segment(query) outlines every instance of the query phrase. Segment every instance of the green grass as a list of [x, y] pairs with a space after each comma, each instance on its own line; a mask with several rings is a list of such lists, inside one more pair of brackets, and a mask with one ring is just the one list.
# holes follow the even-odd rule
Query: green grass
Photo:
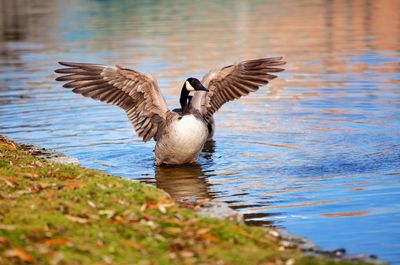
[[230, 222], [200, 217], [190, 209], [179, 207], [163, 192], [155, 188], [93, 170], [89, 170], [74, 166], [51, 163], [35, 158], [19, 148], [16, 144], [0, 136], [0, 264], [125, 264], [369, 264], [365, 262], [337, 261], [325, 258], [304, 256], [299, 249], [281, 249], [278, 239], [269, 235], [268, 229], [251, 227]]

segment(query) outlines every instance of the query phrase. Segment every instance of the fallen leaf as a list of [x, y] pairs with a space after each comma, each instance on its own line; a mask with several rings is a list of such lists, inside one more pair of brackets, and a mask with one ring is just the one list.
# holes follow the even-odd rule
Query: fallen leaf
[[43, 242], [44, 244], [49, 245], [56, 246], [65, 245], [69, 242], [68, 239], [64, 238], [60, 238], [56, 239], [45, 239]]
[[120, 215], [116, 215], [118, 216], [113, 217], [112, 223], [117, 224], [124, 224], [128, 223], [128, 220], [127, 220], [121, 216]]
[[58, 178], [65, 180], [70, 180], [75, 179], [75, 177], [67, 175], [65, 176], [61, 176]]
[[52, 254], [50, 261], [50, 264], [53, 265], [64, 264], [63, 259], [64, 261], [64, 254], [61, 252], [54, 252], [56, 253]]
[[17, 226], [13, 225], [0, 224], [0, 230], [5, 230], [12, 231], [16, 229], [16, 227]]
[[102, 260], [107, 264], [113, 264], [113, 260], [111, 256], [104, 255], [103, 257], [102, 255]]
[[99, 183], [96, 184], [100, 189], [105, 190], [108, 188], [104, 185]]
[[167, 212], [166, 207], [162, 205], [159, 205], [158, 208], [161, 213], [164, 214]]
[[0, 237], [0, 245], [8, 245], [9, 241], [8, 239], [4, 237]]
[[217, 237], [209, 234], [204, 234], [200, 236], [202, 237], [201, 238], [204, 240], [205, 240], [215, 243], [219, 242], [221, 240]]
[[0, 176], [0, 179], [4, 181], [6, 185], [12, 188], [15, 188], [18, 184], [18, 179], [14, 178], [16, 177], [4, 176]]
[[28, 262], [33, 262], [33, 258], [30, 254], [19, 248], [13, 247], [15, 248], [7, 250], [4, 252], [4, 256], [9, 257], [15, 257], [21, 260], [21, 261]]
[[183, 251], [182, 251], [179, 253], [181, 257], [186, 258], [190, 258], [196, 255], [195, 254], [195, 253], [191, 251], [185, 250]]
[[285, 265], [294, 265], [295, 264], [295, 260], [292, 258], [288, 259], [285, 263]]
[[110, 210], [104, 209], [106, 210], [101, 210], [97, 213], [101, 216], [105, 216], [109, 219], [113, 217], [115, 215], [115, 211], [114, 210]]
[[98, 239], [97, 241], [96, 239], [95, 245], [98, 247], [104, 247], [104, 242], [103, 241]]
[[35, 161], [33, 164], [35, 165], [33, 166], [42, 167], [43, 167], [43, 163], [39, 161]]
[[26, 177], [32, 179], [38, 179], [39, 178], [38, 174], [32, 173], [23, 173], [23, 175], [21, 176]]
[[88, 200], [90, 201], [87, 201], [88, 205], [93, 208], [96, 208], [96, 204], [92, 201]]
[[141, 218], [143, 219], [141, 220], [147, 220], [147, 221], [152, 219], [155, 218], [151, 215], [147, 214], [142, 214]]
[[150, 220], [151, 221], [143, 221], [142, 219], [141, 223], [146, 225], [150, 227], [151, 228], [155, 228], [156, 227], [156, 223]]
[[89, 220], [85, 218], [84, 218], [70, 215], [66, 215], [66, 218], [71, 221], [76, 223], [85, 224], [89, 222]]
[[177, 257], [176, 253], [172, 252], [168, 254], [168, 257], [171, 259], [176, 259]]
[[145, 202], [140, 208], [140, 212], [144, 212], [147, 208], [147, 204]]
[[182, 230], [181, 228], [177, 227], [168, 227], [163, 230], [168, 234], [173, 235], [181, 234]]
[[67, 190], [74, 190], [82, 188], [86, 187], [85, 186], [85, 184], [77, 180], [73, 180], [75, 181], [71, 181], [64, 186]]
[[29, 190], [30, 190], [30, 193], [36, 192], [40, 192], [42, 189], [41, 185], [40, 185], [36, 183], [32, 184], [32, 185]]
[[185, 241], [181, 240], [183, 239], [177, 238], [170, 244], [170, 247], [173, 252], [174, 251], [180, 251], [184, 248], [185, 244]]
[[88, 217], [93, 220], [100, 220], [100, 217], [98, 215], [94, 214], [89, 214]]
[[37, 185], [39, 185], [39, 189], [42, 190], [52, 188], [56, 188], [58, 185], [56, 183], [52, 183], [42, 182]]
[[167, 204], [161, 204], [154, 203], [147, 205], [145, 204], [141, 206], [146, 208], [144, 208], [144, 210], [148, 207], [149, 209], [153, 209], [153, 210], [157, 209], [163, 214], [165, 214], [167, 212], [167, 208], [168, 208], [174, 205], [174, 204], [169, 203]]
[[199, 229], [195, 232], [199, 235], [200, 235], [208, 233], [210, 230], [209, 228], [202, 228], [200, 229]]
[[6, 176], [2, 175], [1, 177], [0, 175], [0, 179], [6, 180], [15, 184], [18, 184], [18, 179], [14, 177], [8, 176]]
[[157, 203], [153, 203], [148, 206], [149, 209], [154, 209], [152, 210], [157, 209], [158, 209], [159, 205]]
[[140, 250], [144, 248], [145, 247], [141, 244], [137, 242], [130, 240], [125, 240], [121, 242], [123, 243], [122, 244], [127, 247], [132, 247], [136, 249], [136, 250]]
[[49, 191], [45, 193], [44, 192], [44, 196], [49, 199], [57, 198], [59, 195], [59, 193], [55, 191]]
[[109, 184], [113, 186], [110, 187], [112, 187], [115, 188], [113, 187], [119, 188], [123, 187], [122, 183], [115, 183], [111, 184], [111, 183]]
[[124, 200], [122, 199], [118, 199], [117, 202], [118, 203], [125, 206], [129, 204]]

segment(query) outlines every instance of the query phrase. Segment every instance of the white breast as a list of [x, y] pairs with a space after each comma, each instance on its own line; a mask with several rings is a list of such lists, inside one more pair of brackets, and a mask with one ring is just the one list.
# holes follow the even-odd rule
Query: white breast
[[155, 150], [156, 164], [159, 165], [162, 163], [171, 164], [179, 164], [191, 162], [194, 162], [197, 158], [208, 137], [208, 129], [206, 124], [192, 115], [186, 115], [173, 121], [170, 126], [168, 133], [163, 135], [157, 142]]
[[203, 122], [192, 115], [185, 115], [173, 125], [173, 132], [171, 135], [175, 143], [180, 146], [184, 147], [188, 149], [197, 149], [201, 148], [204, 143], [204, 141], [207, 137], [207, 127]]

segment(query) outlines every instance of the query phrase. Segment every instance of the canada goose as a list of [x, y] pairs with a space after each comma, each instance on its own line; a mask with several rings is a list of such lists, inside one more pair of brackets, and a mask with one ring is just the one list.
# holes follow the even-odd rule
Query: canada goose
[[[156, 142], [155, 151], [155, 164], [182, 164], [195, 162], [206, 141], [211, 138], [214, 132], [214, 126], [213, 114], [225, 103], [239, 98], [257, 90], [261, 86], [266, 84], [272, 79], [277, 77], [273, 73], [285, 70], [277, 67], [286, 63], [279, 57], [249, 60], [227, 66], [210, 72], [204, 76], [201, 82], [197, 79], [192, 77], [185, 81], [181, 90], [180, 101], [181, 108], [169, 111], [165, 101], [161, 94], [155, 79], [150, 75], [118, 66], [108, 66], [97, 64], [62, 62], [58, 63], [68, 68], [56, 69], [55, 73], [66, 74], [55, 79], [59, 81], [69, 81], [62, 86], [69, 88], [73, 88], [72, 91], [94, 99], [118, 106], [124, 109], [136, 132], [145, 142], [153, 138]], [[189, 95], [193, 91], [193, 96]]]

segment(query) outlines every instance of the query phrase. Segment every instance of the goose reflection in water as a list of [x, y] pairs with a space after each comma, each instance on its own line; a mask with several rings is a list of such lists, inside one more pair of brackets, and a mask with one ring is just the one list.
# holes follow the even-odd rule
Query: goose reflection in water
[[[179, 202], [191, 200], [209, 199], [213, 199], [213, 194], [210, 190], [210, 184], [207, 180], [207, 176], [202, 169], [201, 165], [197, 163], [176, 166], [168, 165], [155, 167], [155, 174], [156, 186], [170, 194], [173, 199]], [[204, 161], [205, 166], [212, 164], [212, 158], [215, 148], [215, 141], [209, 141], [205, 145], [199, 159]]]

